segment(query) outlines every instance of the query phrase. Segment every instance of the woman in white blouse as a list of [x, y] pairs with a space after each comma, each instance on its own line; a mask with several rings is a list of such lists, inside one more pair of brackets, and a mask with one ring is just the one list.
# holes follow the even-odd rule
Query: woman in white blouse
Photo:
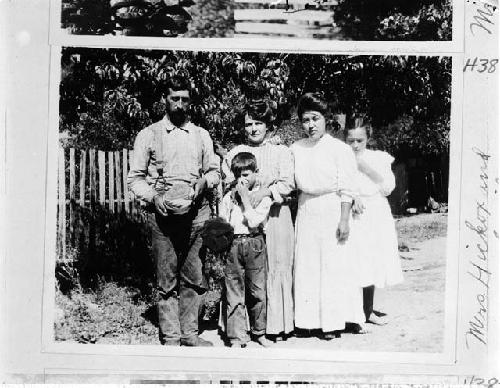
[[354, 153], [348, 145], [326, 133], [326, 115], [329, 108], [319, 93], [307, 93], [301, 97], [298, 103], [298, 115], [307, 138], [299, 140], [291, 146], [295, 165], [295, 179], [299, 194], [299, 202], [296, 223], [296, 238], [294, 280], [295, 326], [301, 329], [322, 329], [323, 338], [328, 340], [339, 336], [348, 322], [357, 324], [357, 332], [364, 332], [361, 325], [364, 320], [361, 289], [356, 276], [357, 270], [349, 234], [352, 201], [355, 194], [355, 183], [357, 168]]

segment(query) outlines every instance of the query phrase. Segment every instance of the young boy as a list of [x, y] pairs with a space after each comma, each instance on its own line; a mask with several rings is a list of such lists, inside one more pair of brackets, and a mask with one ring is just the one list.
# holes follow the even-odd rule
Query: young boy
[[272, 201], [269, 197], [265, 197], [254, 209], [251, 204], [250, 199], [251, 193], [257, 190], [256, 180], [257, 164], [255, 156], [248, 152], [241, 152], [234, 156], [231, 163], [231, 170], [235, 178], [235, 187], [225, 195], [221, 203], [220, 216], [233, 226], [235, 236], [227, 262], [225, 272], [226, 298], [226, 326], [227, 336], [231, 347], [245, 347], [248, 340], [246, 314], [248, 310], [252, 339], [263, 346], [269, 346], [269, 341], [265, 338], [266, 318], [266, 292], [267, 262], [266, 247], [263, 230], [267, 220]]

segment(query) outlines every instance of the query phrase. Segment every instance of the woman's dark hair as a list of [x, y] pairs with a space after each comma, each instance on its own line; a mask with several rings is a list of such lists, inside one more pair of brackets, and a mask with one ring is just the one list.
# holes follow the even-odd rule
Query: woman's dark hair
[[235, 178], [239, 178], [242, 171], [246, 170], [250, 170], [256, 173], [257, 169], [257, 162], [255, 157], [252, 153], [248, 152], [240, 152], [234, 156], [231, 162], [231, 170]]
[[364, 129], [369, 140], [373, 136], [373, 130], [370, 121], [363, 115], [354, 115], [346, 120], [345, 128], [343, 132], [345, 139], [347, 136], [349, 130], [360, 129]]
[[265, 123], [269, 129], [271, 128], [273, 123], [275, 119], [275, 115], [273, 109], [269, 105], [264, 99], [249, 100], [237, 113], [238, 117], [237, 118], [240, 127], [244, 127], [245, 118], [247, 115], [254, 120], [261, 121]]
[[328, 105], [322, 94], [323, 93], [316, 92], [312, 93], [307, 93], [301, 96], [298, 102], [297, 107], [297, 113], [300, 120], [303, 114], [308, 111], [316, 111], [322, 114], [326, 118], [329, 112]]

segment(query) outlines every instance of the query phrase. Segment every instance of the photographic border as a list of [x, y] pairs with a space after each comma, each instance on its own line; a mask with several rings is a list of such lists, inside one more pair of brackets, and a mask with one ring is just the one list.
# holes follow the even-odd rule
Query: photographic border
[[[449, 258], [458, 257], [459, 217], [459, 200], [462, 190], [450, 190], [447, 243], [445, 302], [445, 326], [443, 342], [443, 352], [437, 353], [329, 351], [308, 349], [251, 349], [163, 347], [158, 345], [111, 345], [58, 343], [54, 341], [53, 321], [55, 280], [54, 274], [56, 235], [58, 144], [59, 139], [58, 122], [58, 112], [60, 69], [60, 48], [53, 47], [51, 55], [50, 100], [50, 128], [47, 147], [48, 154], [46, 196], [45, 253], [42, 338], [42, 351], [48, 353], [134, 356], [170, 359], [184, 359], [195, 364], [204, 359], [219, 360], [251, 360], [252, 367], [267, 361], [332, 362], [364, 365], [373, 364], [377, 369], [388, 364], [410, 366], [434, 365], [439, 366], [453, 366], [457, 361], [456, 345], [458, 278], [458, 262]], [[452, 58], [452, 92], [450, 140], [450, 172], [449, 187], [460, 187], [461, 176], [460, 155], [463, 146], [460, 111], [462, 100], [462, 87], [461, 56], [454, 54]], [[349, 53], [343, 52], [322, 52], [328, 55], [344, 55]], [[387, 53], [369, 52], [359, 55], [387, 55]], [[256, 366], [255, 373], [260, 371]], [[233, 52], [238, 50], [223, 50]]]
[[52, 0], [50, 4], [50, 44], [61, 46], [80, 46], [131, 47], [166, 48], [174, 50], [226, 50], [230, 48], [235, 51], [259, 51], [264, 47], [270, 50], [280, 50], [291, 52], [298, 50], [302, 53], [321, 53], [325, 51], [338, 51], [349, 52], [372, 51], [380, 52], [384, 51], [397, 52], [448, 53], [460, 52], [463, 48], [464, 34], [464, 0], [452, 0], [452, 40], [446, 41], [416, 41], [408, 40], [380, 41], [311, 39], [295, 38], [245, 38], [241, 37], [221, 38], [150, 37], [98, 35], [71, 35], [61, 28], [61, 6], [62, 0]]

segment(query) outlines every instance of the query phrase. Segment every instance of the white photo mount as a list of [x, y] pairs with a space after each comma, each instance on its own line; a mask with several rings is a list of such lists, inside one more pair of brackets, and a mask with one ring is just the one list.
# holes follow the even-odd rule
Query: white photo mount
[[[21, 190], [22, 195], [13, 197], [13, 187], [22, 186], [22, 177], [11, 172], [7, 174], [8, 222], [14, 227], [6, 233], [8, 245], [2, 301], [8, 320], [4, 337], [8, 358], [0, 364], [6, 382], [39, 375], [46, 382], [78, 381], [125, 382], [181, 380], [212, 381], [306, 381], [352, 383], [466, 383], [487, 384], [499, 377], [499, 326], [498, 195], [498, 70], [490, 72], [491, 60], [498, 59], [498, 1], [460, 2], [454, 1], [453, 42], [325, 42], [213, 39], [203, 41], [171, 38], [116, 38], [60, 35], [57, 23], [50, 23], [50, 39], [48, 33], [48, 7], [44, 5], [38, 11], [40, 26], [33, 26], [32, 35], [33, 44], [42, 44], [29, 53], [23, 50], [20, 41], [14, 42], [11, 49], [25, 59], [31, 58], [33, 65], [23, 65], [17, 72], [12, 64], [10, 69], [12, 101], [7, 117], [7, 170], [22, 164], [46, 179], [36, 179], [33, 188]], [[453, 65], [450, 147], [450, 180], [446, 275], [445, 336], [442, 354], [362, 352], [276, 349], [168, 348], [151, 345], [93, 345], [56, 343], [53, 339], [55, 233], [57, 185], [58, 112], [61, 46], [79, 46], [229, 51], [256, 51], [340, 54], [421, 55], [451, 56]], [[27, 231], [36, 236], [31, 247], [19, 236], [21, 220], [16, 220], [11, 209], [22, 205], [30, 192], [44, 195], [20, 213], [21, 219], [27, 219], [29, 211], [36, 214], [37, 223]], [[28, 97], [32, 104], [40, 100], [47, 104], [44, 109], [34, 109], [30, 114], [40, 129], [31, 140], [27, 139], [33, 129], [21, 117], [22, 98], [34, 84], [42, 95]], [[20, 313], [20, 320], [33, 320], [27, 325], [24, 321], [17, 325], [14, 313]], [[21, 149], [35, 158], [27, 162], [20, 153]], [[489, 67], [481, 72], [481, 59], [488, 59]], [[14, 259], [23, 261], [23, 272], [16, 268]], [[36, 260], [27, 261], [37, 249]], [[23, 338], [26, 327], [34, 330]], [[50, 45], [38, 33], [47, 34]], [[35, 53], [43, 53], [37, 64]], [[21, 292], [15, 287], [19, 284], [25, 287]], [[14, 93], [15, 81], [20, 92]], [[28, 78], [26, 83], [19, 82], [24, 77]], [[21, 360], [28, 355], [26, 364]]]

